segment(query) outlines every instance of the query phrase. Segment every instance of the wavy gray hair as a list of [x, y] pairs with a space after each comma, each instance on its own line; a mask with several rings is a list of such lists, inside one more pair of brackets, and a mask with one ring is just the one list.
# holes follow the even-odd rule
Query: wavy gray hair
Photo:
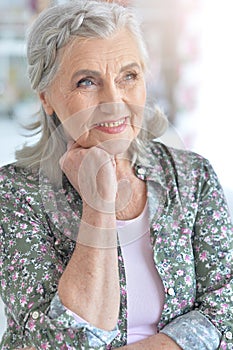
[[[56, 78], [56, 74], [59, 68], [59, 50], [65, 46], [74, 38], [80, 37], [95, 38], [108, 38], [117, 31], [125, 28], [132, 34], [136, 41], [138, 46], [144, 68], [147, 66], [147, 52], [138, 20], [132, 10], [115, 3], [109, 3], [104, 1], [92, 0], [75, 0], [59, 5], [54, 5], [42, 12], [37, 18], [28, 30], [27, 43], [28, 74], [30, 80], [32, 89], [38, 93], [46, 90], [50, 83]], [[42, 134], [39, 141], [34, 146], [26, 146], [16, 153], [17, 165], [24, 167], [39, 167], [42, 159], [50, 160], [50, 168], [54, 169], [59, 166], [58, 161], [61, 156], [66, 150], [66, 139], [60, 126], [60, 122], [55, 114], [53, 117], [47, 116], [41, 105], [39, 121], [32, 125], [30, 129]], [[157, 107], [153, 107], [153, 116], [150, 120], [150, 125], [144, 125], [140, 134], [132, 143], [130, 147], [130, 153], [133, 164], [138, 159], [141, 163], [146, 163], [144, 139], [159, 137], [165, 130], [167, 126], [167, 120]], [[150, 136], [148, 130], [150, 130]]]

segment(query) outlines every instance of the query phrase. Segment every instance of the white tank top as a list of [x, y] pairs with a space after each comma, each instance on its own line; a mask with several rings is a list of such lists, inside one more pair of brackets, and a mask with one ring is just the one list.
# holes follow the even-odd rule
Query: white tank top
[[154, 263], [152, 246], [150, 242], [149, 215], [148, 205], [146, 205], [140, 216], [134, 219], [125, 221], [117, 220], [117, 226], [118, 234], [125, 266], [127, 291], [128, 315], [128, 334], [127, 343], [130, 344], [157, 333], [157, 325], [160, 319], [164, 303], [164, 290], [162, 282]]

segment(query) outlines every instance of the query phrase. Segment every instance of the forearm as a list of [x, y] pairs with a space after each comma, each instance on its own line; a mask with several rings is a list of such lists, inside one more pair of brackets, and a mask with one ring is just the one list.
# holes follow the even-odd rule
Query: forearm
[[153, 336], [147, 338], [141, 341], [122, 347], [121, 349], [128, 350], [145, 350], [143, 349], [150, 350], [182, 350], [171, 338], [164, 334], [160, 333]]
[[58, 291], [60, 299], [65, 306], [96, 327], [107, 330], [111, 330], [116, 326], [118, 317], [120, 300], [118, 267], [117, 244], [117, 236], [115, 226], [115, 216], [99, 213], [89, 209], [84, 211], [81, 225], [79, 231], [77, 244], [71, 259], [66, 268], [59, 282]]

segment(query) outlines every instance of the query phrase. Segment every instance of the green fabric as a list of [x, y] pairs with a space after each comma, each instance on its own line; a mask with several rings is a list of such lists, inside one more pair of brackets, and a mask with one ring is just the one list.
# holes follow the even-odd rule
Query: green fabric
[[[152, 141], [148, 146], [148, 157], [151, 166], [143, 167], [138, 163], [135, 167], [135, 174], [147, 183], [149, 208], [151, 220], [151, 239], [155, 263], [164, 285], [165, 293], [165, 303], [158, 329], [160, 330], [179, 316], [186, 314], [195, 309], [208, 318], [223, 335], [219, 349], [226, 350], [233, 349], [233, 341], [230, 336], [233, 332], [233, 284], [232, 280], [233, 258], [233, 230], [224, 196], [215, 173], [207, 160], [191, 152], [176, 150]], [[72, 254], [75, 244], [74, 234], [77, 230], [82, 211], [82, 203], [79, 196], [65, 178], [62, 189], [55, 188], [39, 174], [17, 168], [13, 165], [7, 165], [0, 170], [0, 235], [0, 285], [1, 295], [6, 307], [8, 327], [1, 344], [1, 350], [13, 349], [25, 346], [33, 346], [37, 349], [76, 349], [90, 349], [86, 327], [76, 327], [73, 319], [66, 311], [56, 319], [51, 319], [48, 315], [50, 304], [56, 292], [59, 279]], [[127, 317], [126, 284], [122, 256], [119, 248], [119, 262], [121, 294], [121, 309], [118, 323], [119, 333], [112, 343], [114, 347], [124, 346], [127, 339]], [[104, 345], [95, 349], [110, 349], [111, 346]], [[39, 311], [39, 317], [35, 319], [35, 311]]]

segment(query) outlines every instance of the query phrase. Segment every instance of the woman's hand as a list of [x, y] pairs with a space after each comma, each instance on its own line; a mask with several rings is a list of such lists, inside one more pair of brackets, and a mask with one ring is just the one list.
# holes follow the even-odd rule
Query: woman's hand
[[103, 212], [112, 213], [115, 209], [115, 203], [117, 187], [117, 183], [115, 166], [115, 162], [114, 158], [101, 148], [95, 147], [88, 149], [83, 149], [73, 142], [68, 143], [67, 151], [60, 160], [60, 164], [61, 168], [73, 186], [79, 193], [85, 205], [87, 205], [93, 209]]

